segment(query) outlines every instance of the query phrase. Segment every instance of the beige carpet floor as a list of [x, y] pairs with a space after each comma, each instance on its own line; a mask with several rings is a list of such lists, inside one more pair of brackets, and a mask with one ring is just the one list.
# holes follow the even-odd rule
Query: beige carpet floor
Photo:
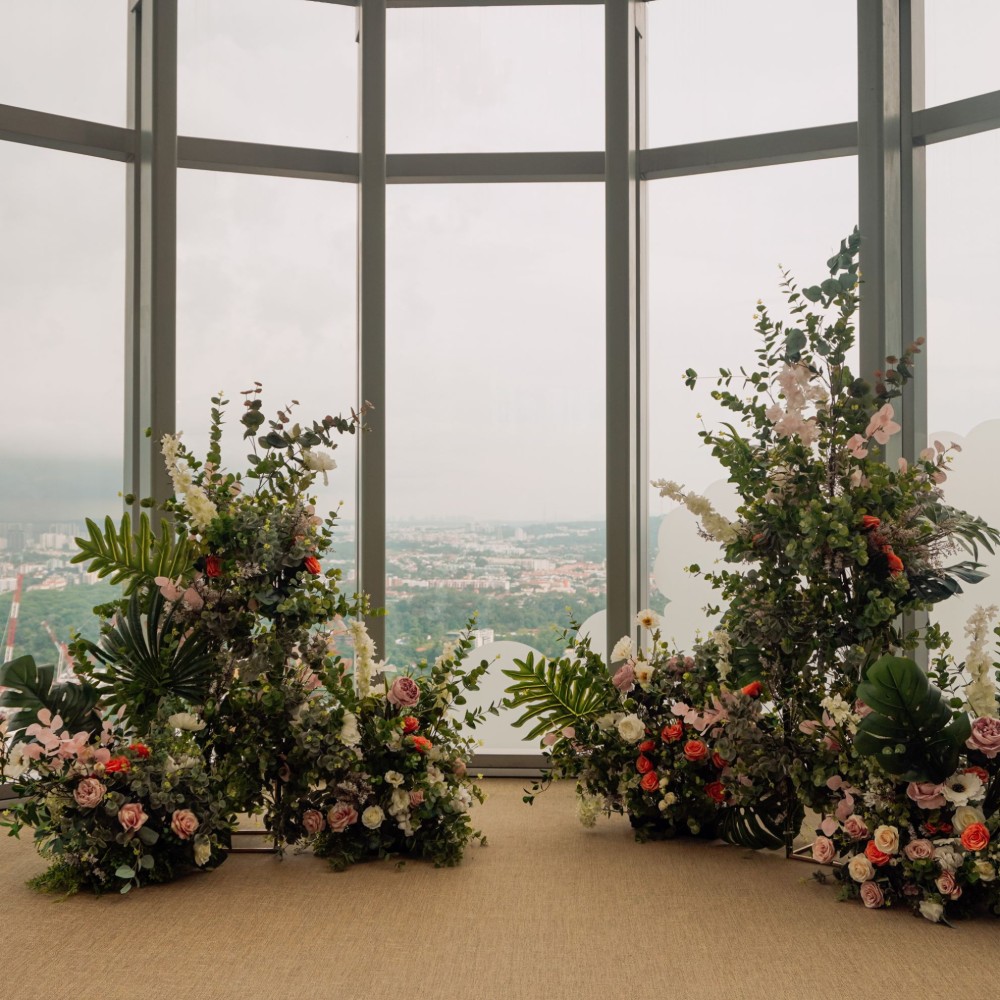
[[577, 824], [571, 786], [554, 787], [529, 808], [520, 802], [521, 782], [507, 778], [485, 781], [490, 799], [477, 815], [490, 846], [471, 849], [460, 868], [440, 871], [424, 864], [365, 864], [339, 875], [311, 856], [234, 855], [216, 872], [124, 897], [53, 899], [29, 892], [23, 881], [43, 868], [29, 841], [0, 839], [0, 996], [6, 1000], [273, 1000], [397, 1000], [591, 1000], [675, 998], [790, 1000], [1000, 997], [992, 969], [1000, 955], [1000, 925], [987, 920], [948, 929], [899, 912], [872, 912], [835, 901], [835, 888], [809, 881], [810, 866], [694, 841], [636, 845], [626, 822], [617, 817], [589, 831]]

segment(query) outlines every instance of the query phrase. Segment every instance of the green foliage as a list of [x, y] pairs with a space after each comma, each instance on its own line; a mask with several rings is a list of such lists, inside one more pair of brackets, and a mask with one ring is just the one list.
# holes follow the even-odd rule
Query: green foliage
[[794, 795], [780, 795], [777, 789], [769, 789], [755, 802], [750, 804], [730, 805], [722, 808], [719, 824], [719, 835], [728, 842], [737, 846], [755, 850], [784, 848], [790, 841], [789, 831], [797, 831], [802, 821], [804, 810]]
[[88, 562], [88, 572], [97, 572], [100, 578], [110, 577], [111, 585], [123, 584], [127, 597], [144, 581], [150, 581], [157, 576], [175, 579], [188, 571], [193, 560], [190, 544], [187, 536], [176, 537], [172, 524], [166, 520], [161, 521], [159, 535], [154, 535], [147, 513], [141, 512], [138, 533], [133, 535], [130, 513], [122, 515], [121, 524], [117, 528], [110, 516], [105, 519], [103, 531], [91, 518], [86, 520], [89, 537], [75, 539], [80, 551], [70, 562], [75, 563]]
[[968, 714], [951, 710], [943, 692], [931, 683], [924, 671], [913, 660], [885, 655], [869, 667], [866, 677], [858, 687], [858, 696], [873, 710], [859, 724], [854, 744], [859, 753], [875, 758], [885, 771], [906, 781], [942, 782], [957, 769], [961, 751], [972, 730]]
[[515, 669], [502, 671], [515, 682], [507, 688], [509, 696], [504, 702], [504, 708], [515, 709], [528, 706], [512, 725], [519, 728], [533, 721], [532, 726], [524, 739], [532, 740], [547, 732], [553, 732], [608, 709], [610, 704], [607, 678], [597, 677], [584, 661], [535, 659], [530, 652], [523, 661], [515, 660]]
[[95, 732], [101, 728], [101, 720], [97, 707], [99, 693], [92, 685], [63, 681], [54, 683], [55, 665], [37, 665], [31, 656], [21, 656], [0, 666], [0, 688], [6, 689], [0, 695], [0, 708], [17, 709], [8, 719], [8, 731], [11, 736], [19, 735], [27, 727], [38, 721], [38, 712], [44, 709], [63, 719], [63, 728], [74, 734], [80, 732]]

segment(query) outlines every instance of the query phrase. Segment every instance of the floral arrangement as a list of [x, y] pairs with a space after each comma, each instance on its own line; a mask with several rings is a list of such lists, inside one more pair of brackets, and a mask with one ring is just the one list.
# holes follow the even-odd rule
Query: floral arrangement
[[182, 712], [155, 723], [141, 741], [106, 722], [99, 733], [69, 732], [61, 718], [42, 708], [37, 721], [25, 728], [25, 739], [0, 752], [0, 770], [13, 781], [15, 794], [26, 797], [0, 817], [0, 821], [15, 837], [25, 825], [32, 828], [39, 853], [52, 861], [50, 868], [29, 883], [41, 891], [71, 894], [86, 888], [98, 894], [113, 890], [126, 894], [134, 887], [168, 881], [185, 871], [214, 869], [225, 860], [233, 822], [227, 801], [219, 795], [203, 755], [190, 730], [190, 717]]

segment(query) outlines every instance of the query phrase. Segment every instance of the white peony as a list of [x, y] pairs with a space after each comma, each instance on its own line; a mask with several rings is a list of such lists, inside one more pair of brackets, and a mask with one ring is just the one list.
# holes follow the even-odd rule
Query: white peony
[[206, 723], [200, 717], [195, 714], [186, 712], [179, 712], [168, 717], [167, 722], [168, 726], [174, 729], [195, 732], [201, 731], [206, 728]]
[[324, 486], [329, 484], [327, 472], [334, 470], [337, 466], [336, 461], [326, 453], [309, 449], [303, 449], [302, 454], [302, 458], [303, 464], [311, 471], [323, 473]]
[[385, 815], [382, 809], [378, 806], [370, 806], [362, 813], [361, 820], [364, 826], [373, 830], [378, 828], [384, 821]]
[[875, 874], [874, 867], [867, 857], [863, 854], [859, 854], [852, 856], [848, 863], [848, 870], [851, 877], [856, 882], [861, 883], [871, 880]]
[[919, 910], [922, 916], [932, 922], [936, 923], [942, 920], [944, 913], [944, 907], [942, 903], [925, 900], [919, 904]]
[[361, 742], [361, 735], [358, 727], [356, 715], [348, 711], [345, 711], [339, 736], [341, 742], [350, 747], [355, 747]]
[[935, 841], [934, 858], [943, 871], [955, 872], [964, 863], [965, 857], [958, 840]]
[[637, 742], [645, 735], [645, 726], [641, 719], [635, 714], [630, 714], [621, 719], [617, 724], [617, 730], [621, 737], [628, 742]]
[[611, 662], [617, 662], [634, 658], [634, 650], [632, 640], [630, 636], [623, 636], [615, 645], [611, 654]]

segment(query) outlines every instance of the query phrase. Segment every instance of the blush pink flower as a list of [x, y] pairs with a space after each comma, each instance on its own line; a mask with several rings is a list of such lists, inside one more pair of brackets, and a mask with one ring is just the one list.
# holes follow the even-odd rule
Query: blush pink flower
[[843, 824], [845, 833], [854, 840], [859, 840], [867, 838], [869, 834], [869, 829], [863, 819], [859, 816], [855, 814], [848, 817]]
[[878, 444], [885, 445], [890, 437], [901, 430], [901, 425], [893, 421], [894, 411], [891, 403], [887, 403], [872, 416], [865, 433], [866, 438], [874, 437]]
[[907, 858], [912, 861], [921, 860], [925, 860], [933, 857], [934, 851], [934, 845], [930, 840], [924, 839], [915, 839], [906, 844], [904, 848], [904, 852]]
[[939, 808], [945, 805], [946, 800], [943, 794], [943, 786], [932, 782], [910, 782], [907, 787], [906, 794], [918, 807], [929, 810]]
[[935, 881], [935, 885], [941, 894], [956, 899], [960, 897], [962, 893], [962, 889], [957, 883], [954, 873], [946, 869], [941, 874]]
[[342, 802], [337, 802], [329, 811], [327, 815], [327, 820], [331, 832], [338, 833], [343, 832], [348, 826], [357, 822], [359, 817], [357, 811], [350, 803]]
[[396, 706], [409, 708], [416, 706], [420, 698], [420, 689], [418, 685], [412, 678], [403, 676], [396, 679], [393, 683], [387, 695], [387, 700]]
[[867, 438], [859, 434], [855, 434], [845, 443], [852, 457], [859, 460], [868, 456], [867, 442]]
[[309, 809], [304, 812], [302, 818], [302, 824], [307, 834], [311, 836], [320, 833], [326, 824], [323, 816], [321, 812], [315, 809]]
[[171, 830], [179, 839], [186, 840], [191, 838], [200, 826], [199, 821], [191, 810], [183, 809], [173, 811], [170, 826]]
[[831, 863], [836, 855], [836, 849], [834, 844], [827, 836], [819, 836], [812, 845], [812, 856], [814, 860], [820, 864], [826, 865]]
[[972, 725], [972, 731], [970, 737], [967, 741], [966, 746], [971, 749], [978, 750], [990, 759], [994, 759], [1000, 752], [1000, 720], [986, 717], [976, 720]]
[[86, 777], [80, 781], [73, 793], [74, 800], [83, 808], [94, 808], [101, 802], [107, 790], [105, 785], [93, 777]]
[[617, 670], [612, 679], [613, 686], [620, 692], [624, 693], [628, 691], [634, 686], [635, 678], [634, 664], [630, 661], [624, 664]]
[[868, 908], [879, 908], [883, 906], [884, 898], [883, 892], [877, 883], [873, 881], [865, 881], [860, 885], [859, 894], [864, 905]]
[[118, 813], [118, 819], [124, 830], [129, 833], [138, 831], [148, 820], [148, 816], [139, 803], [129, 803], [121, 807]]
[[422, 804], [424, 801], [425, 794], [423, 789], [416, 789], [409, 792], [409, 800], [411, 808], [415, 808]]

